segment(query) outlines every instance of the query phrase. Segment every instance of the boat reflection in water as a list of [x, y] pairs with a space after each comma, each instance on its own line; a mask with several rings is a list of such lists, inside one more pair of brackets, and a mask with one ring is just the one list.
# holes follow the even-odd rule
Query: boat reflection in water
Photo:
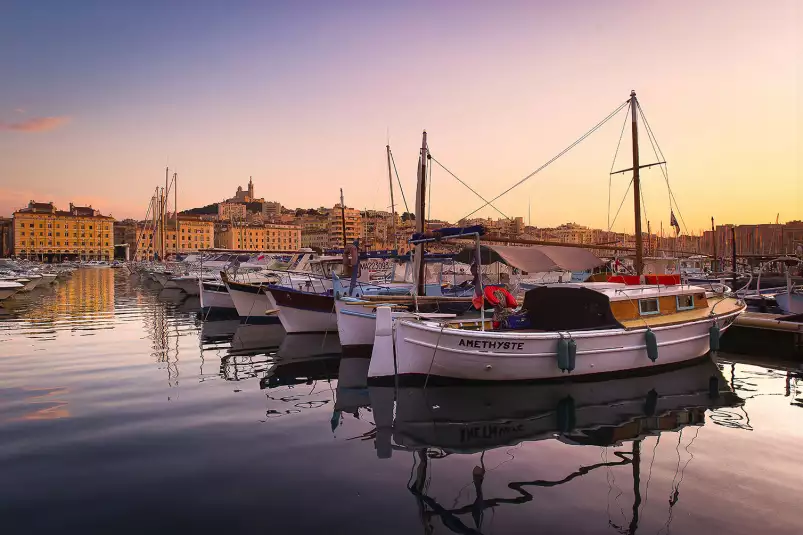
[[[337, 336], [328, 333], [299, 335], [286, 335], [280, 324], [258, 325], [238, 324], [232, 334], [225, 332], [232, 327], [228, 321], [210, 322], [220, 324], [220, 328], [209, 328], [201, 335], [204, 341], [210, 344], [228, 341], [229, 346], [221, 356], [220, 376], [227, 380], [236, 381], [251, 378], [259, 378], [261, 388], [273, 388], [280, 385], [303, 384], [318, 379], [336, 379], [339, 364], [340, 346]], [[203, 323], [204, 329], [209, 323]]]
[[[641, 446], [645, 437], [679, 431], [688, 426], [704, 426], [706, 411], [743, 405], [742, 400], [733, 392], [715, 364], [707, 359], [700, 364], [660, 374], [607, 381], [551, 384], [525, 384], [410, 387], [372, 386], [367, 387], [351, 378], [350, 386], [338, 385], [336, 410], [357, 414], [363, 403], [370, 404], [376, 428], [361, 438], [374, 438], [378, 458], [389, 458], [400, 452], [413, 452], [412, 474], [407, 488], [415, 497], [425, 534], [433, 531], [432, 521], [439, 519], [446, 528], [457, 533], [479, 533], [483, 531], [483, 516], [486, 509], [532, 501], [535, 488], [557, 487], [605, 467], [632, 466], [633, 503], [628, 518], [618, 523], [609, 522], [611, 528], [621, 533], [635, 533], [638, 526], [644, 484], [641, 480]], [[599, 462], [589, 464], [554, 480], [509, 481], [502, 497], [489, 497], [483, 487], [486, 470], [484, 458], [487, 451], [525, 441], [557, 440], [569, 445], [600, 446], [604, 449]], [[479, 454], [479, 464], [465, 476], [473, 483], [476, 500], [459, 508], [456, 501], [443, 504], [429, 494], [433, 477], [449, 469], [432, 470], [439, 460], [457, 454]], [[341, 374], [348, 369], [356, 372], [366, 366], [357, 359], [349, 359], [341, 364]], [[669, 514], [679, 498], [679, 483], [673, 482], [673, 491], [669, 501]], [[624, 447], [608, 455], [609, 446]]]

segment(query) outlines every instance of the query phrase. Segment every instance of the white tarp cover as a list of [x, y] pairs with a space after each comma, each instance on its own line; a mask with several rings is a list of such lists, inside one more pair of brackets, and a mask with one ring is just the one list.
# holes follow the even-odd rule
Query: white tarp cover
[[[526, 272], [543, 272], [559, 270], [576, 271], [583, 271], [592, 269], [600, 265], [604, 262], [588, 250], [577, 248], [554, 246], [524, 246], [481, 245], [481, 260], [483, 264], [499, 261]], [[474, 248], [466, 248], [458, 255], [457, 260], [463, 262], [470, 261], [474, 256]]]

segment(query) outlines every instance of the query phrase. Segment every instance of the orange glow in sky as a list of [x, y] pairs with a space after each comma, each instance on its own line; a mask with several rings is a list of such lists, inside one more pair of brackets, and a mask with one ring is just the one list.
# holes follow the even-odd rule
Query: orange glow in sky
[[[389, 209], [385, 148], [389, 139], [409, 201], [413, 200], [420, 133], [426, 128], [433, 156], [487, 198], [493, 197], [547, 161], [618, 106], [634, 88], [668, 162], [669, 180], [687, 229], [695, 233], [709, 225], [711, 215], [720, 223], [763, 223], [803, 218], [803, 176], [801, 169], [803, 110], [803, 9], [796, 0], [724, 0], [651, 3], [624, 1], [410, 3], [400, 8], [374, 2], [222, 3], [115, 4], [74, 2], [20, 3], [0, 20], [2, 83], [0, 87], [0, 215], [7, 216], [30, 200], [87, 203], [118, 218], [143, 217], [154, 187], [163, 181], [165, 165], [179, 173], [179, 208], [201, 206], [229, 197], [253, 175], [257, 195], [290, 207], [333, 206], [344, 187], [347, 205], [362, 209]], [[608, 226], [609, 173], [622, 122], [622, 114], [561, 159], [494, 204], [507, 215], [527, 217], [529, 204], [533, 226], [551, 226], [570, 221], [600, 228]], [[483, 203], [437, 166], [433, 171], [431, 217], [455, 221]], [[659, 169], [642, 172], [646, 214], [655, 229], [669, 220], [668, 190]], [[628, 173], [611, 178], [611, 212], [615, 212], [631, 178]], [[632, 229], [632, 200], [626, 199], [614, 230]], [[627, 129], [614, 169], [630, 167], [630, 137]], [[642, 129], [641, 161], [649, 164], [656, 159]], [[499, 218], [497, 211], [486, 207], [478, 215]]]

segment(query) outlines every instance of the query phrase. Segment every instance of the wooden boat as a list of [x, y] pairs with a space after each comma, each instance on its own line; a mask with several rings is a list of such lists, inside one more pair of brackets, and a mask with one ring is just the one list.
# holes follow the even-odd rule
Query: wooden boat
[[567, 372], [573, 376], [653, 369], [694, 360], [707, 354], [719, 337], [745, 309], [744, 303], [733, 298], [720, 297], [706, 298], [704, 289], [692, 286], [665, 287], [659, 286], [590, 283], [580, 284], [549, 285], [528, 291], [525, 297], [523, 318], [530, 324], [527, 329], [466, 330], [458, 323], [398, 319], [394, 328], [389, 307], [377, 311], [377, 332], [369, 373], [370, 378], [402, 376], [492, 381], [536, 380], [566, 377]]
[[[637, 101], [633, 91], [629, 100], [632, 116], [633, 149], [633, 185], [635, 206], [636, 268], [635, 284], [617, 283], [586, 283], [543, 286], [527, 291], [522, 309], [502, 313], [490, 326], [484, 321], [480, 330], [468, 330], [459, 322], [401, 319], [394, 322], [390, 306], [377, 309], [375, 337], [368, 380], [392, 379], [396, 376], [427, 381], [434, 379], [486, 381], [546, 380], [572, 376], [643, 372], [693, 361], [718, 348], [720, 336], [747, 307], [742, 301], [731, 297], [707, 297], [705, 289], [693, 286], [661, 283], [645, 284], [640, 209], [641, 205], [637, 132]], [[549, 246], [519, 247], [485, 246], [503, 260], [528, 272], [560, 270], [581, 271], [603, 263], [584, 249]], [[418, 233], [410, 242], [417, 243], [440, 238]], [[477, 265], [484, 263], [482, 248], [476, 246]], [[481, 289], [481, 280], [476, 280], [476, 287]]]

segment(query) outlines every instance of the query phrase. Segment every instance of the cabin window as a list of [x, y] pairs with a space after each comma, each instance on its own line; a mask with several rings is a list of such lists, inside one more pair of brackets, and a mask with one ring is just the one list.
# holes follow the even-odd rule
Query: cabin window
[[689, 310], [694, 308], [694, 295], [679, 295], [676, 297], [677, 303], [677, 310], [680, 311], [685, 310]]
[[645, 299], [639, 300], [639, 313], [642, 315], [650, 315], [659, 314], [660, 312], [658, 298], [654, 299]]

